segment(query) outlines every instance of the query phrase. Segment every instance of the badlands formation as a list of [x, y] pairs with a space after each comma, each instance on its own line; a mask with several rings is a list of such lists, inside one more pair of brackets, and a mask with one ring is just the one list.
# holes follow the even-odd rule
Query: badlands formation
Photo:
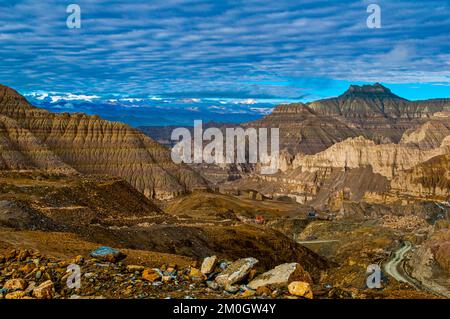
[[112, 122], [102, 120], [96, 116], [90, 116], [83, 114], [56, 114], [31, 106], [26, 99], [10, 88], [0, 85], [0, 106], [1, 148], [0, 167], [5, 170], [26, 169], [43, 169], [48, 171], [89, 174], [107, 174], [121, 177], [127, 181], [134, 187], [150, 198], [167, 199], [197, 188], [205, 188], [206, 184], [204, 179], [188, 167], [175, 165], [171, 160], [170, 151], [138, 131], [122, 123]]
[[[449, 213], [450, 175], [450, 99], [407, 101], [379, 84], [367, 86], [352, 86], [339, 97], [312, 102], [277, 106], [271, 114], [257, 121], [242, 124], [243, 127], [278, 127], [280, 131], [281, 168], [275, 175], [259, 175], [253, 166], [180, 165], [172, 163], [169, 149], [155, 141], [171, 139], [154, 134], [171, 133], [168, 129], [142, 129], [152, 137], [126, 125], [83, 114], [57, 114], [33, 107], [19, 94], [11, 88], [0, 86], [0, 298], [211, 298], [448, 298], [450, 291]], [[74, 263], [81, 266], [84, 272], [80, 290], [65, 286], [65, 266]], [[380, 265], [382, 272], [381, 289], [370, 289], [366, 283], [368, 265]], [[100, 246], [111, 246], [99, 250], [110, 252], [103, 258], [96, 249]]]

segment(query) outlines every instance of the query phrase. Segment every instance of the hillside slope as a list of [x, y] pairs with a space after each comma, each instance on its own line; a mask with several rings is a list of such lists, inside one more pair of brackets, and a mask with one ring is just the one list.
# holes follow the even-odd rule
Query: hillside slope
[[3, 169], [28, 169], [32, 168], [47, 169], [88, 174], [107, 174], [123, 178], [148, 197], [160, 199], [170, 198], [193, 189], [206, 187], [206, 182], [199, 175], [186, 166], [174, 164], [171, 159], [169, 150], [138, 131], [124, 124], [102, 120], [97, 117], [78, 113], [72, 114], [56, 114], [31, 106], [24, 97], [8, 87], [0, 86], [0, 146], [2, 150], [0, 165]]

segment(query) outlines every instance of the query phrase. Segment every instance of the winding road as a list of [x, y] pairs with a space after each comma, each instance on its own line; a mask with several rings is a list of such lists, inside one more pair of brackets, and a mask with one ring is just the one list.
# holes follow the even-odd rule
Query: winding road
[[443, 297], [450, 298], [450, 292], [446, 288], [439, 285], [431, 281], [427, 280], [421, 281], [417, 280], [409, 275], [405, 270], [403, 266], [403, 262], [407, 253], [411, 250], [413, 246], [412, 243], [408, 241], [404, 241], [402, 246], [394, 253], [394, 257], [387, 262], [384, 266], [384, 269], [387, 273], [398, 281], [407, 283], [414, 287], [418, 290], [425, 291]]
[[398, 281], [408, 283], [415, 287], [416, 287], [416, 283], [412, 280], [406, 276], [405, 276], [399, 272], [399, 267], [405, 258], [406, 253], [410, 251], [412, 247], [412, 246], [411, 242], [407, 241], [405, 241], [400, 249], [398, 250], [394, 253], [394, 257], [386, 263], [384, 267], [386, 272]]

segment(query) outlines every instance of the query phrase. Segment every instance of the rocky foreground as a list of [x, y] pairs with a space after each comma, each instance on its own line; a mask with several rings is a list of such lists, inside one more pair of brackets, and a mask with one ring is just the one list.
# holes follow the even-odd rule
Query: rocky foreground
[[404, 283], [387, 289], [363, 289], [336, 287], [329, 283], [318, 284], [298, 263], [288, 263], [282, 264], [266, 272], [259, 272], [257, 266], [258, 260], [252, 257], [239, 259], [233, 262], [219, 259], [215, 256], [207, 257], [201, 262], [194, 261], [188, 266], [179, 266], [174, 263], [165, 263], [158, 267], [150, 267], [127, 262], [127, 256], [121, 251], [108, 247], [100, 247], [86, 256], [79, 256], [65, 260], [47, 257], [37, 251], [21, 250], [12, 250], [0, 256], [0, 299], [173, 299], [317, 299], [332, 298], [347, 299], [416, 298], [436, 298], [436, 296], [416, 291]]
[[[59, 260], [47, 258], [39, 253], [26, 250], [13, 250], [0, 257], [0, 299], [81, 299], [126, 298], [183, 298], [187, 299], [200, 298], [302, 298], [313, 299], [315, 294], [323, 295], [324, 291], [314, 292], [311, 276], [297, 263], [282, 264], [270, 271], [262, 274], [257, 274], [255, 267], [259, 260], [253, 258], [245, 258], [232, 262], [225, 260], [219, 260], [216, 256], [206, 257], [201, 264], [195, 263], [188, 267], [182, 268], [174, 264], [165, 264], [158, 268], [147, 268], [141, 265], [126, 264], [126, 255], [119, 251], [108, 247], [100, 247], [88, 257], [78, 256], [70, 260]], [[71, 271], [79, 265], [81, 272], [78, 286], [76, 274]]]

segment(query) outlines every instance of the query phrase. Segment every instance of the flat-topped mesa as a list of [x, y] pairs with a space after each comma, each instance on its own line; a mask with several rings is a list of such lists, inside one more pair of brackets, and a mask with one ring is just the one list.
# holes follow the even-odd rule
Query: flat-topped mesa
[[375, 83], [374, 85], [361, 85], [363, 86], [355, 85], [350, 85], [349, 89], [340, 96], [347, 96], [353, 94], [368, 94], [387, 95], [394, 96], [401, 99], [406, 100], [404, 99], [399, 97], [392, 93], [390, 89], [384, 86], [379, 83]]
[[407, 118], [416, 117], [414, 105], [407, 100], [394, 94], [387, 88], [378, 83], [374, 85], [366, 85], [362, 86], [352, 85], [348, 90], [338, 97], [316, 101], [309, 104], [311, 108], [319, 114], [341, 116], [349, 120], [356, 119], [360, 120], [364, 119], [366, 120], [376, 118], [386, 119]]
[[450, 110], [450, 99], [441, 99], [418, 101], [410, 101], [396, 95], [389, 89], [378, 83], [371, 85], [365, 85], [361, 86], [355, 85], [351, 85], [348, 90], [338, 97], [320, 100], [310, 103], [309, 106], [319, 114], [328, 115], [340, 116], [350, 121], [358, 121], [365, 125], [364, 121], [391, 121], [419, 119], [431, 117], [434, 113], [443, 111]]
[[[177, 165], [172, 162], [169, 150], [145, 135], [125, 124], [103, 120], [96, 116], [90, 116], [81, 113], [71, 114], [65, 113], [59, 114], [46, 111], [32, 106], [18, 92], [3, 86], [0, 89], [0, 136], [2, 148], [8, 152], [2, 152], [3, 162], [0, 166], [6, 169], [23, 168], [34, 168], [46, 170], [54, 165], [50, 163], [58, 163], [62, 169], [72, 168], [78, 172], [86, 174], [106, 174], [123, 178], [149, 198], [165, 199], [173, 197], [190, 190], [207, 187], [206, 182], [201, 176], [185, 165]], [[20, 165], [13, 165], [14, 158], [20, 159]]]

